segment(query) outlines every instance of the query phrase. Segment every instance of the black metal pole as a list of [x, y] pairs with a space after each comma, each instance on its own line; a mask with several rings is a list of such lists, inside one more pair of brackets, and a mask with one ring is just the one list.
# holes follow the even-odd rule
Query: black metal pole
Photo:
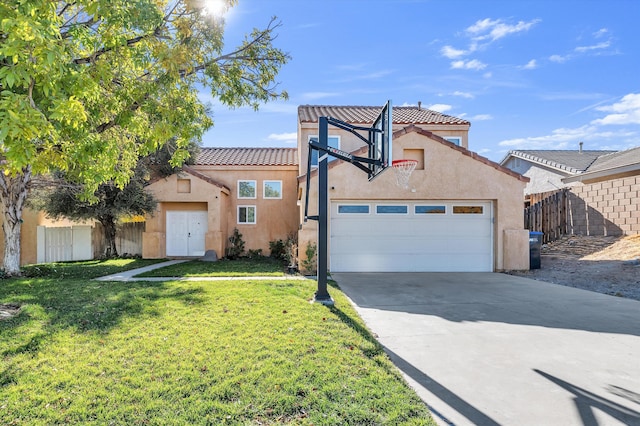
[[328, 250], [328, 166], [329, 156], [327, 152], [328, 144], [328, 121], [327, 117], [319, 117], [319, 141], [320, 147], [324, 149], [318, 152], [318, 195], [318, 238], [317, 291], [314, 298], [316, 302], [333, 306], [334, 302], [327, 290]]

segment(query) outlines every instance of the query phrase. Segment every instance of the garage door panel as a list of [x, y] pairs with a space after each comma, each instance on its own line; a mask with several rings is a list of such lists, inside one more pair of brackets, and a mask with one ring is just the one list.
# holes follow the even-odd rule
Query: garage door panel
[[[337, 214], [337, 208], [332, 209], [331, 227], [330, 270], [336, 272], [366, 272], [405, 271], [409, 272], [432, 271], [470, 271], [493, 271], [493, 232], [490, 202], [470, 202], [466, 205], [483, 205], [483, 214], [451, 214], [454, 203], [432, 202], [400, 202], [391, 204], [403, 204], [408, 206], [408, 214], [376, 214], [376, 202], [370, 201], [371, 213], [364, 215]], [[430, 204], [446, 205], [447, 214], [415, 214], [414, 206]]]

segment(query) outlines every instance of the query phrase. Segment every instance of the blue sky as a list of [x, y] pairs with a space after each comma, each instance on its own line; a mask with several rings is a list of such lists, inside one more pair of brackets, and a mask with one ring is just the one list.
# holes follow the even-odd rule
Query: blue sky
[[[293, 57], [279, 75], [280, 88], [289, 92], [289, 101], [264, 104], [257, 113], [249, 108], [230, 110], [212, 100], [214, 127], [203, 137], [203, 146], [238, 147], [295, 146], [298, 104], [340, 105], [382, 105], [390, 98], [394, 105], [421, 105], [471, 121], [469, 148], [495, 161], [501, 160], [509, 149], [576, 149], [582, 140], [586, 149], [625, 149], [640, 145], [640, 4], [639, 0], [540, 0], [536, 1], [430, 0], [239, 0], [239, 4], [226, 15], [226, 50], [230, 50], [243, 35], [255, 27], [264, 27], [274, 15], [282, 22], [275, 44]], [[211, 101], [210, 97], [202, 93], [202, 100]]]

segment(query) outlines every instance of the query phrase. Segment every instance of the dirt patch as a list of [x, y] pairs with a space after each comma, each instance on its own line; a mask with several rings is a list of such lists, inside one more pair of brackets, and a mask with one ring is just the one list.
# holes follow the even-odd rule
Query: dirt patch
[[548, 282], [597, 292], [610, 295], [640, 300], [640, 234], [635, 236], [619, 237], [567, 236], [555, 242], [543, 245], [541, 252], [541, 268], [528, 271], [510, 272], [511, 274]]

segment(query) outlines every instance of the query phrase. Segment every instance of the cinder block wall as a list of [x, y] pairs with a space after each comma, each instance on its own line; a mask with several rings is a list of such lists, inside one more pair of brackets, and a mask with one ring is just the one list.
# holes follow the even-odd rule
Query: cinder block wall
[[569, 201], [568, 221], [569, 233], [577, 235], [631, 235], [640, 234], [640, 176], [634, 176], [590, 184], [575, 186], [570, 188]]

